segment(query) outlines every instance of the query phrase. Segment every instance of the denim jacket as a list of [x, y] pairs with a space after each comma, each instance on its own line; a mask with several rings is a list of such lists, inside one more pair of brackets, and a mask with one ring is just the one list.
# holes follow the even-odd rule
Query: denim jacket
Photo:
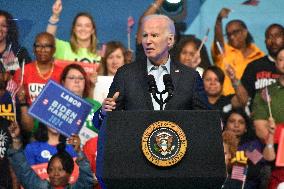
[[[23, 150], [21, 148], [20, 150], [8, 149], [8, 157], [18, 179], [25, 189], [51, 189], [53, 188], [47, 180], [41, 180], [32, 169], [26, 160]], [[93, 174], [92, 174], [88, 160], [84, 157], [83, 159], [76, 161], [79, 167], [79, 175], [78, 179], [74, 184], [66, 186], [65, 189], [93, 189], [94, 185], [94, 181]]]

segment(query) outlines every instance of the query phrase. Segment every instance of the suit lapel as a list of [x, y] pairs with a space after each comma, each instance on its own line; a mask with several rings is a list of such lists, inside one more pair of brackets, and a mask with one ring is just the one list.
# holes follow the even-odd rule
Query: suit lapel
[[[147, 75], [147, 67], [146, 60], [142, 62], [138, 62], [138, 64], [141, 64], [140, 69], [139, 67], [138, 73], [140, 74], [139, 77], [139, 82], [143, 90], [144, 95], [145, 99], [144, 97], [146, 103], [149, 110], [154, 110], [152, 102], [152, 100], [151, 96], [149, 92], [149, 89], [146, 77], [147, 77], [148, 73]], [[142, 70], [144, 71], [141, 71]]]
[[[182, 74], [182, 70], [179, 68], [178, 64], [173, 61], [171, 61], [170, 69], [170, 73], [174, 87], [174, 95], [176, 90], [177, 91], [181, 75]], [[170, 108], [172, 103], [171, 104], [172, 100], [171, 100], [166, 104], [165, 109], [169, 109]]]

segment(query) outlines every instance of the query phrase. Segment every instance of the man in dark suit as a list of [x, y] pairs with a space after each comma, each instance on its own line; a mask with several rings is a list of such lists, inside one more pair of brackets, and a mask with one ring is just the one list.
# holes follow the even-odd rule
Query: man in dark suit
[[[163, 76], [170, 73], [174, 88], [173, 97], [164, 105], [163, 109], [168, 110], [181, 110], [204, 109], [208, 109], [208, 102], [207, 97], [204, 91], [202, 80], [197, 72], [179, 63], [172, 61], [169, 54], [170, 49], [174, 43], [175, 30], [173, 21], [165, 15], [151, 15], [145, 17], [142, 21], [142, 43], [146, 57], [145, 61], [138, 61], [121, 67], [117, 72], [109, 91], [108, 98], [105, 99], [103, 103], [103, 111], [122, 110], [159, 110], [159, 104], [154, 100], [153, 96], [149, 92], [149, 87], [147, 81], [147, 75], [153, 75], [157, 84], [158, 91], [161, 91], [165, 89], [163, 81]], [[167, 94], [163, 94], [163, 99], [167, 99]]]

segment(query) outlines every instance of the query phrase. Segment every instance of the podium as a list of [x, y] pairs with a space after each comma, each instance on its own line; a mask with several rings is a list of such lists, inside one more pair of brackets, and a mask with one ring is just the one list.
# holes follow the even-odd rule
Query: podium
[[[219, 111], [205, 111], [201, 110], [199, 111], [125, 111], [109, 112], [100, 130], [99, 135], [97, 161], [97, 176], [103, 188], [112, 189], [208, 189], [220, 189], [225, 179], [226, 173], [222, 140]], [[187, 140], [187, 149], [185, 154], [181, 161], [170, 167], [158, 167], [147, 160], [142, 151], [141, 142], [144, 131], [153, 123], [158, 121], [168, 121], [176, 123], [182, 129], [186, 136]]]

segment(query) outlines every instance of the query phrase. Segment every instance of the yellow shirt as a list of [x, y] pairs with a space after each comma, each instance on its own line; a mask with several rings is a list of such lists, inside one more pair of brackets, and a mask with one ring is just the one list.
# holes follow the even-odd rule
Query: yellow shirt
[[226, 74], [225, 69], [225, 65], [228, 64], [232, 66], [235, 70], [236, 74], [236, 78], [239, 79], [241, 78], [244, 71], [247, 65], [251, 62], [255, 60], [264, 56], [265, 55], [255, 44], [251, 44], [250, 47], [252, 49], [252, 53], [248, 56], [244, 57], [241, 51], [237, 49], [236, 49], [229, 45], [225, 43], [224, 50], [224, 55], [219, 54], [217, 55], [213, 45], [212, 50], [212, 57], [214, 62], [216, 66], [220, 67], [224, 72], [225, 74], [225, 78], [223, 88], [223, 95], [227, 95], [235, 93], [235, 91], [233, 87], [230, 79]]

